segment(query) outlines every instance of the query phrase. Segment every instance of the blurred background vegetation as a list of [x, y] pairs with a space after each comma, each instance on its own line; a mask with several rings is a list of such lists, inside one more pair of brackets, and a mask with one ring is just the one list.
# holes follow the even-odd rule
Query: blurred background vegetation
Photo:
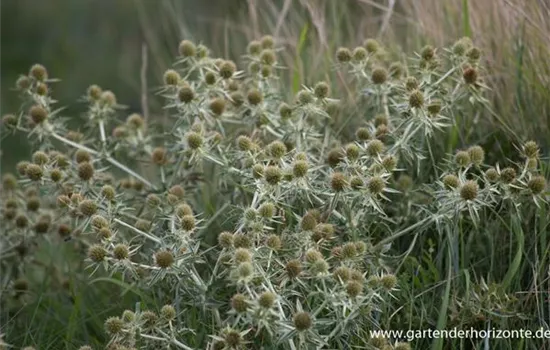
[[[483, 116], [473, 138], [462, 142], [487, 144], [486, 135], [493, 134], [493, 142], [500, 140], [499, 148], [513, 148], [512, 144], [528, 139], [538, 140], [544, 154], [548, 154], [550, 111], [550, 1], [545, 0], [192, 0], [1, 0], [1, 113], [19, 113], [19, 101], [13, 87], [18, 76], [26, 73], [33, 63], [43, 63], [51, 76], [63, 80], [54, 86], [53, 96], [69, 109], [63, 113], [75, 120], [74, 127], [78, 129], [78, 118], [86, 106], [77, 100], [92, 83], [116, 93], [119, 102], [128, 106], [128, 113], [141, 111], [144, 58], [150, 111], [153, 117], [162, 113], [161, 101], [155, 98], [153, 89], [161, 83], [162, 73], [173, 63], [179, 40], [190, 39], [210, 47], [213, 56], [221, 56], [238, 61], [248, 42], [265, 34], [273, 34], [284, 51], [280, 56], [288, 69], [285, 74], [289, 96], [303, 84], [313, 84], [320, 79], [330, 79], [337, 96], [346, 97], [346, 86], [330, 68], [334, 52], [340, 46], [356, 47], [369, 37], [377, 38], [399, 57], [401, 51], [412, 53], [428, 43], [438, 47], [451, 44], [461, 36], [470, 36], [482, 50], [489, 70], [485, 78], [492, 89], [490, 98], [495, 111]], [[57, 271], [70, 283], [70, 292], [66, 295], [54, 292], [42, 294], [35, 304], [28, 306], [25, 324], [16, 329], [32, 330], [11, 339], [19, 343], [52, 344], [54, 349], [60, 339], [87, 342], [101, 338], [103, 318], [132, 306], [136, 299], [126, 286], [113, 286], [98, 279], [90, 289], [87, 281], [78, 281], [80, 269], [67, 263], [79, 259], [51, 252], [48, 256], [66, 261], [66, 271]], [[23, 136], [2, 134], [2, 172], [11, 171], [16, 161], [30, 156]], [[43, 281], [44, 285], [62, 283], [52, 277]], [[113, 300], [112, 295], [125, 291], [119, 300]], [[42, 339], [28, 339], [38, 333]]]

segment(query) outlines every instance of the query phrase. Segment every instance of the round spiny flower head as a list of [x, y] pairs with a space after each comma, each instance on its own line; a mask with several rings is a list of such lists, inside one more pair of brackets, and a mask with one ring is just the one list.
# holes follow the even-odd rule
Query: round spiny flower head
[[405, 71], [405, 69], [402, 63], [400, 62], [394, 62], [390, 65], [389, 70], [390, 76], [395, 79], [400, 79], [403, 75]]
[[188, 85], [184, 85], [179, 89], [178, 94], [178, 98], [180, 102], [187, 104], [193, 101], [195, 97], [195, 93], [192, 87]]
[[370, 179], [367, 184], [368, 190], [374, 195], [382, 193], [385, 187], [385, 183], [383, 179], [379, 176], [375, 176]]
[[464, 184], [460, 190], [460, 195], [464, 200], [468, 201], [473, 200], [477, 197], [478, 191], [478, 186], [476, 182], [471, 180], [464, 182]]
[[38, 181], [42, 178], [43, 174], [43, 170], [42, 169], [39, 165], [33, 164], [29, 164], [26, 169], [26, 174], [28, 178], [34, 181]]
[[15, 223], [18, 228], [23, 228], [27, 227], [28, 223], [28, 219], [25, 215], [21, 214], [20, 214], [15, 217]]
[[260, 42], [263, 49], [271, 49], [274, 47], [275, 43], [274, 38], [270, 35], [266, 35], [262, 37]]
[[334, 168], [335, 167], [343, 160], [344, 156], [344, 154], [341, 149], [337, 148], [331, 150], [328, 154], [327, 158], [327, 162], [330, 166]]
[[181, 78], [178, 72], [172, 69], [168, 69], [170, 70], [165, 71], [163, 78], [165, 86], [166, 85], [173, 86], [177, 86], [181, 79]]
[[34, 64], [30, 69], [29, 75], [35, 79], [39, 81], [44, 81], [48, 79], [48, 74], [46, 69], [43, 65], [39, 64]]
[[260, 54], [260, 61], [264, 64], [269, 65], [273, 65], [276, 61], [276, 57], [275, 52], [271, 49], [264, 49]]
[[158, 321], [158, 315], [155, 313], [151, 311], [145, 311], [140, 315], [140, 319], [143, 324], [143, 327], [147, 329], [151, 329], [155, 327], [155, 326]]
[[161, 205], [161, 201], [160, 197], [155, 194], [149, 194], [146, 198], [146, 203], [149, 207], [154, 208], [159, 207], [157, 206]]
[[262, 49], [261, 43], [255, 39], [248, 44], [247, 49], [248, 54], [252, 56], [258, 56], [260, 53]]
[[347, 145], [345, 149], [346, 155], [348, 159], [353, 161], [354, 160], [358, 159], [360, 155], [360, 150], [358, 146], [356, 144], [352, 143], [348, 145]]
[[422, 59], [428, 61], [432, 60], [435, 56], [435, 50], [433, 46], [429, 45], [425, 46], [424, 46], [421, 51], [421, 55]]
[[298, 277], [300, 274], [302, 270], [302, 266], [300, 261], [296, 259], [295, 259], [288, 261], [285, 266], [285, 270], [288, 277], [292, 279]]
[[50, 171], [50, 178], [52, 181], [57, 183], [57, 182], [61, 181], [61, 180], [63, 176], [62, 171], [56, 168]]
[[116, 126], [112, 131], [112, 133], [113, 137], [118, 139], [123, 138], [127, 136], [127, 129], [123, 126]]
[[117, 244], [113, 249], [113, 256], [118, 260], [123, 260], [128, 258], [129, 254], [129, 248], [127, 245], [123, 244]]
[[301, 229], [305, 231], [310, 231], [314, 229], [317, 225], [317, 221], [316, 217], [312, 213], [308, 212], [303, 217], [301, 221]]
[[374, 124], [377, 128], [378, 127], [381, 125], [385, 125], [387, 126], [389, 122], [388, 117], [384, 114], [377, 114], [374, 120]]
[[103, 246], [96, 244], [97, 245], [92, 245], [88, 250], [88, 256], [93, 262], [98, 263], [103, 261], [107, 255], [108, 253]]
[[230, 100], [233, 105], [233, 106], [238, 107], [242, 106], [244, 102], [244, 98], [243, 94], [239, 91], [235, 91], [230, 94]]
[[345, 266], [340, 266], [334, 270], [333, 275], [333, 276], [337, 281], [346, 282], [351, 278], [351, 269]]
[[237, 138], [237, 147], [242, 151], [249, 151], [252, 147], [253, 143], [251, 139], [248, 136], [242, 135]]
[[231, 298], [231, 305], [232, 309], [239, 313], [243, 313], [247, 311], [248, 307], [248, 302], [246, 296], [242, 294], [238, 293]]
[[416, 78], [411, 76], [408, 76], [405, 82], [405, 86], [408, 91], [412, 91], [417, 89], [419, 85], [419, 84]]
[[330, 93], [330, 89], [329, 85], [325, 82], [319, 82], [315, 85], [314, 89], [314, 93], [317, 98], [322, 99], [326, 98], [328, 97]]
[[467, 67], [463, 72], [463, 77], [464, 81], [468, 84], [475, 84], [477, 81], [478, 77], [478, 73], [476, 69], [472, 67]]
[[122, 314], [122, 320], [126, 323], [130, 323], [134, 321], [135, 319], [135, 314], [133, 311], [129, 310], [125, 310]]
[[188, 231], [192, 231], [195, 227], [196, 226], [195, 219], [193, 215], [186, 215], [181, 218], [181, 225], [183, 230]]
[[274, 216], [276, 210], [275, 206], [271, 203], [265, 203], [261, 205], [258, 210], [259, 215], [264, 218], [270, 218]]
[[104, 106], [111, 107], [115, 106], [117, 103], [116, 95], [111, 91], [107, 90], [105, 91], [103, 91], [101, 95], [100, 101]]
[[407, 343], [403, 342], [397, 342], [394, 346], [393, 350], [411, 350], [411, 345]]
[[369, 155], [374, 157], [378, 155], [383, 152], [385, 148], [383, 142], [379, 140], [371, 140], [367, 145], [366, 150]]
[[232, 77], [236, 70], [236, 66], [234, 62], [232, 61], [224, 61], [219, 68], [219, 72], [220, 76], [224, 79], [228, 79]]
[[345, 175], [340, 172], [336, 172], [332, 174], [330, 183], [333, 190], [337, 192], [343, 191], [347, 185], [347, 179]]
[[154, 257], [156, 265], [163, 269], [167, 269], [167, 268], [171, 267], [175, 260], [173, 254], [168, 250], [161, 250], [157, 252], [156, 252]]
[[250, 262], [252, 258], [251, 254], [249, 250], [245, 248], [237, 248], [235, 252], [234, 257], [235, 262], [239, 263], [246, 262]]
[[356, 246], [353, 242], [349, 242], [342, 246], [342, 258], [346, 259], [350, 259], [356, 256], [357, 254], [357, 250]]
[[528, 187], [534, 195], [535, 194], [539, 194], [543, 192], [546, 188], [546, 181], [544, 177], [542, 176], [535, 176], [530, 179], [528, 183]]
[[482, 147], [480, 146], [472, 146], [467, 150], [470, 157], [471, 162], [476, 165], [481, 165], [483, 162], [485, 157], [485, 153]]
[[517, 175], [515, 169], [510, 167], [509, 167], [502, 169], [500, 177], [503, 182], [508, 184], [512, 183], [515, 179]]
[[389, 290], [394, 289], [397, 285], [397, 279], [395, 275], [391, 274], [384, 274], [380, 279], [381, 284], [385, 289]]
[[380, 47], [380, 45], [377, 40], [376, 40], [372, 38], [369, 38], [364, 41], [363, 45], [370, 54], [374, 53], [378, 51]]
[[233, 234], [229, 232], [225, 231], [223, 232], [221, 232], [218, 236], [218, 244], [223, 248], [228, 249], [232, 247], [233, 245]]
[[373, 83], [378, 85], [382, 84], [387, 81], [388, 75], [388, 73], [385, 68], [380, 67], [376, 67], [378, 68], [373, 69], [371, 77], [371, 79]]
[[247, 99], [249, 103], [250, 104], [254, 106], [258, 105], [263, 101], [263, 97], [261, 92], [260, 91], [256, 89], [253, 89], [249, 91], [247, 95]]
[[71, 228], [69, 225], [65, 224], [60, 224], [58, 227], [58, 233], [60, 237], [64, 238], [69, 236], [71, 232]]
[[238, 331], [231, 329], [229, 329], [224, 331], [224, 341], [228, 348], [231, 349], [235, 349], [240, 347], [242, 343], [243, 340], [241, 335]]
[[314, 96], [310, 91], [306, 90], [302, 90], [298, 92], [297, 96], [297, 100], [299, 104], [304, 105], [309, 104], [314, 102]]
[[316, 261], [324, 259], [322, 253], [317, 250], [313, 249], [308, 249], [310, 250], [306, 251], [305, 258], [306, 261], [311, 264], [315, 262]]
[[354, 189], [359, 189], [363, 187], [364, 185], [364, 181], [358, 176], [353, 176], [350, 180], [350, 187]]
[[44, 107], [37, 105], [35, 105], [30, 108], [29, 113], [30, 116], [32, 120], [35, 124], [40, 124], [44, 122], [47, 118], [48, 117], [48, 113]]
[[35, 224], [34, 228], [36, 233], [45, 233], [49, 230], [51, 221], [51, 218], [48, 216], [41, 216]]
[[2, 123], [7, 127], [13, 127], [17, 125], [17, 118], [15, 115], [11, 114], [7, 114], [2, 117]]
[[380, 140], [384, 140], [386, 136], [389, 132], [389, 129], [387, 125], [381, 124], [376, 128], [376, 132], [375, 134], [376, 138]]
[[539, 152], [539, 148], [537, 143], [534, 141], [529, 141], [525, 143], [523, 147], [523, 151], [524, 155], [528, 158], [534, 158], [538, 157]]
[[193, 215], [193, 211], [190, 205], [183, 203], [185, 204], [181, 204], [176, 207], [175, 212], [177, 217], [181, 218], [187, 215]]
[[83, 200], [79, 205], [78, 207], [81, 213], [86, 216], [90, 216], [94, 215], [97, 211], [97, 205], [94, 201], [90, 200]]
[[100, 215], [95, 215], [92, 217], [91, 224], [94, 228], [99, 229], [110, 226], [109, 225], [109, 221], [107, 219]]
[[419, 90], [413, 90], [409, 96], [409, 106], [412, 108], [421, 108], [424, 104], [424, 97], [421, 91]]
[[244, 212], [244, 220], [248, 222], [254, 222], [256, 219], [257, 215], [257, 211], [253, 208], [247, 208]]
[[136, 113], [133, 113], [127, 117], [126, 124], [130, 129], [134, 129], [135, 130], [144, 128], [145, 122], [144, 118], [140, 115]]
[[489, 168], [485, 173], [486, 177], [489, 182], [493, 183], [497, 182], [500, 176], [495, 168]]
[[48, 93], [48, 87], [47, 85], [43, 83], [39, 83], [36, 87], [36, 93], [41, 96], [46, 96]]
[[59, 197], [58, 195], [56, 202], [57, 202], [57, 206], [61, 208], [65, 208], [66, 207], [70, 204], [71, 200], [68, 196], [64, 195], [60, 195]]
[[397, 165], [397, 158], [391, 155], [387, 155], [389, 156], [384, 157], [382, 161], [382, 166], [388, 171], [393, 171]]
[[305, 312], [301, 311], [303, 312], [298, 312], [294, 314], [293, 319], [293, 323], [296, 330], [301, 332], [307, 330], [311, 327], [313, 322], [311, 317], [309, 313]]
[[446, 188], [453, 189], [458, 187], [459, 185], [459, 181], [458, 177], [452, 174], [448, 174], [443, 177], [443, 184], [444, 184]]
[[239, 264], [237, 269], [239, 277], [242, 278], [248, 278], [254, 273], [254, 269], [252, 264], [249, 262], [244, 262], [240, 264]]
[[281, 181], [282, 177], [282, 172], [280, 168], [276, 166], [269, 166], [264, 169], [264, 177], [267, 183], [274, 185], [278, 184]]
[[458, 151], [455, 156], [455, 163], [462, 167], [464, 167], [468, 166], [471, 162], [471, 160], [469, 152], [465, 151]]
[[248, 67], [248, 71], [250, 75], [254, 75], [260, 72], [261, 68], [261, 67], [260, 63], [256, 61], [253, 61], [249, 63]]
[[336, 57], [339, 63], [346, 63], [350, 61], [352, 57], [352, 53], [351, 52], [348, 48], [341, 47], [337, 49], [336, 53]]
[[5, 174], [2, 178], [2, 189], [6, 191], [8, 191], [15, 190], [17, 187], [17, 180], [15, 176], [13, 174], [9, 173], [7, 174]]
[[109, 317], [105, 322], [104, 326], [107, 333], [111, 335], [114, 335], [118, 334], [122, 332], [124, 327], [124, 322], [118, 317]]
[[433, 101], [427, 106], [427, 109], [430, 115], [434, 116], [439, 114], [441, 110], [441, 102], [437, 100]]
[[271, 157], [278, 159], [282, 158], [287, 152], [287, 148], [285, 144], [283, 142], [279, 141], [274, 141], [268, 145], [268, 150]]
[[194, 150], [198, 149], [202, 146], [203, 142], [203, 137], [198, 133], [191, 131], [186, 134], [186, 138], [188, 146], [192, 149]]
[[335, 231], [333, 225], [328, 223], [321, 223], [317, 225], [316, 224], [312, 238], [316, 242], [322, 239], [328, 240], [332, 239]]
[[17, 79], [16, 83], [16, 87], [21, 90], [28, 90], [31, 85], [31, 80], [26, 76], [21, 76]]
[[215, 98], [210, 102], [209, 107], [212, 113], [216, 116], [220, 116], [224, 113], [226, 103], [224, 99], [222, 98]]
[[300, 178], [306, 176], [307, 173], [309, 169], [309, 165], [307, 161], [303, 160], [298, 160], [294, 162], [293, 167], [293, 175], [296, 177]]
[[282, 244], [281, 240], [279, 236], [274, 234], [272, 234], [268, 236], [266, 242], [267, 247], [275, 251], [281, 250]]
[[94, 173], [94, 168], [92, 164], [88, 162], [83, 162], [79, 164], [77, 170], [79, 178], [84, 181], [88, 181], [89, 180], [93, 177]]
[[469, 46], [467, 41], [463, 38], [458, 40], [454, 43], [454, 44], [452, 48], [453, 53], [458, 56], [463, 56], [466, 52]]
[[260, 72], [263, 78], [269, 78], [272, 74], [273, 71], [271, 66], [265, 65], [264, 64], [261, 68]]
[[163, 147], [157, 147], [152, 151], [151, 156], [151, 160], [154, 164], [159, 165], [163, 165], [167, 163], [167, 158], [166, 149]]
[[360, 141], [367, 141], [370, 137], [370, 133], [368, 129], [369, 128], [362, 127], [358, 129], [357, 128], [356, 135], [355, 133], [357, 139]]
[[328, 272], [329, 266], [327, 262], [323, 259], [321, 259], [314, 262], [310, 265], [310, 269], [312, 273], [316, 275], [321, 274], [325, 274]]
[[192, 41], [188, 40], [184, 40], [180, 42], [178, 50], [181, 56], [186, 57], [194, 57], [196, 54], [197, 49], [195, 44]]
[[98, 85], [92, 84], [94, 85], [90, 85], [87, 90], [87, 94], [88, 100], [93, 101], [97, 101], [101, 98], [102, 90]]
[[87, 151], [80, 149], [78, 149], [75, 153], [75, 161], [78, 163], [89, 162], [91, 161], [91, 157], [89, 153]]
[[475, 47], [471, 47], [466, 53], [466, 56], [472, 61], [477, 61], [479, 60], [481, 56], [481, 52], [479, 48]]
[[279, 107], [279, 114], [281, 118], [281, 119], [286, 120], [290, 119], [292, 115], [292, 108], [287, 104], [283, 102]]
[[348, 295], [349, 296], [353, 298], [356, 297], [361, 294], [363, 290], [363, 284], [357, 281], [353, 280], [349, 282], [348, 282], [346, 286], [346, 291]]
[[165, 305], [161, 308], [160, 313], [161, 317], [165, 320], [170, 321], [174, 320], [176, 317], [176, 311], [173, 305]]
[[196, 57], [200, 59], [202, 59], [208, 57], [209, 53], [209, 49], [205, 45], [199, 44], [197, 47]]
[[365, 60], [367, 58], [368, 54], [367, 50], [365, 48], [361, 47], [357, 47], [353, 50], [352, 55], [352, 57], [355, 62], [361, 62]]
[[259, 179], [263, 177], [264, 171], [264, 166], [261, 164], [255, 164], [252, 168], [252, 174], [255, 179]]
[[233, 237], [233, 244], [235, 248], [250, 248], [252, 244], [250, 238], [247, 236], [243, 234], [235, 234]]

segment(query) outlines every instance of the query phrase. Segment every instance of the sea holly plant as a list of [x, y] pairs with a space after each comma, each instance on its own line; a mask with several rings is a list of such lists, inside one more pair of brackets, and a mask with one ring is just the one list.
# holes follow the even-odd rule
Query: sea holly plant
[[[434, 156], [435, 139], [487, 107], [480, 51], [465, 37], [446, 50], [427, 46], [411, 59], [391, 62], [389, 53], [373, 38], [354, 49], [338, 48], [335, 68], [347, 75], [358, 96], [357, 108], [365, 114], [354, 119], [356, 130], [346, 137], [333, 123], [334, 115], [347, 111], [345, 96], [335, 96], [335, 85], [322, 81], [302, 88], [291, 101], [286, 101], [276, 41], [270, 35], [250, 43], [241, 69], [231, 60], [211, 57], [210, 49], [187, 40], [180, 42], [178, 59], [163, 75], [163, 85], [154, 90], [164, 102], [168, 119], [152, 120], [133, 112], [121, 120], [123, 110], [114, 93], [92, 84], [81, 101], [88, 106], [80, 131], [69, 130], [65, 112], [50, 95], [50, 87], [59, 81], [49, 78], [46, 68], [37, 64], [15, 84], [23, 103], [20, 112], [3, 116], [4, 132], [27, 136], [35, 148], [31, 159], [18, 162], [16, 174], [4, 174], [2, 184], [2, 286], [4, 306], [16, 309], [32, 296], [29, 271], [36, 268], [33, 254], [44, 244], [58, 245], [69, 240], [82, 255], [85, 276], [106, 275], [130, 283], [141, 292], [162, 300], [163, 306], [141, 304], [104, 320], [107, 349], [149, 349], [334, 348], [411, 349], [403, 339], [372, 338], [369, 331], [396, 327], [444, 327], [445, 320], [432, 315], [422, 322], [401, 313], [419, 300], [406, 300], [408, 274], [399, 275], [426, 238], [434, 239], [442, 248], [433, 265], [449, 287], [463, 269], [493, 269], [495, 264], [476, 260], [466, 252], [479, 238], [473, 234], [491, 225], [503, 226], [517, 236], [518, 254], [501, 275], [504, 294], [517, 273], [524, 243], [522, 222], [547, 206], [538, 144], [530, 140], [519, 147], [520, 163], [486, 165], [484, 148], [471, 144], [439, 159]], [[452, 314], [466, 314], [460, 301], [472, 292], [457, 290]], [[419, 183], [412, 176], [427, 168], [431, 182]], [[440, 292], [445, 306], [452, 302], [449, 290]], [[203, 194], [215, 190], [215, 204]], [[488, 315], [496, 304], [487, 303], [483, 305]], [[493, 313], [491, 323], [501, 322]]]

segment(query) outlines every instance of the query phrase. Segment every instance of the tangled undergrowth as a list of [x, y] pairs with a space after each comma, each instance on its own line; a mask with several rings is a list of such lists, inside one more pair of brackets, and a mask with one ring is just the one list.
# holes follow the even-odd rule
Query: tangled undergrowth
[[[49, 77], [46, 68], [37, 64], [15, 84], [23, 103], [19, 113], [2, 117], [5, 131], [26, 135], [35, 149], [31, 159], [18, 163], [16, 174], [5, 174], [2, 183], [2, 309], [15, 312], [36, 295], [28, 278], [39, 269], [33, 256], [43, 245], [69, 245], [82, 256], [86, 275], [109, 275], [162, 302], [159, 308], [137, 302], [136, 307], [105, 319], [106, 349], [311, 349], [396, 349], [425, 348], [438, 340], [372, 338], [370, 330], [465, 327], [542, 327], [532, 316], [545, 310], [526, 292], [545, 272], [545, 268], [524, 269], [524, 252], [546, 253], [546, 182], [536, 141], [518, 145], [518, 155], [501, 164], [487, 164], [483, 147], [468, 144], [448, 155], [437, 141], [444, 135], [472, 126], [488, 105], [480, 50], [466, 37], [445, 50], [427, 46], [408, 60], [395, 61], [379, 42], [369, 39], [355, 49], [340, 48], [336, 51], [334, 69], [345, 75], [356, 92], [353, 112], [330, 83], [322, 82], [303, 87], [292, 101], [284, 101], [284, 85], [279, 79], [278, 46], [268, 35], [250, 44], [241, 71], [233, 61], [211, 57], [208, 48], [185, 40], [180, 43], [178, 61], [164, 74], [164, 85], [155, 91], [165, 100], [166, 118], [149, 118], [133, 113], [120, 123], [124, 108], [112, 92], [92, 84], [81, 101], [88, 105], [81, 131], [67, 129], [68, 120], [50, 92], [58, 81]], [[333, 121], [351, 113], [351, 138]], [[495, 347], [516, 344], [508, 340], [496, 340]], [[482, 339], [458, 340], [481, 345]]]

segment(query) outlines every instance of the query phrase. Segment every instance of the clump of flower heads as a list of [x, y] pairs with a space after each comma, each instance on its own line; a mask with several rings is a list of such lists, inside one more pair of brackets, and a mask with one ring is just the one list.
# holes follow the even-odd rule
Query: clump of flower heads
[[[23, 112], [2, 117], [7, 131], [27, 133], [36, 151], [2, 179], [2, 236], [7, 241], [6, 263], [17, 271], [4, 282], [13, 302], [32, 296], [33, 284], [28, 282], [31, 257], [43, 243], [74, 242], [88, 273], [122, 278], [146, 294], [165, 298], [160, 308], [138, 308], [105, 318], [104, 332], [115, 349], [158, 348], [170, 344], [180, 348], [234, 349], [243, 348], [359, 348], [408, 349], [410, 344], [372, 340], [366, 331], [391, 323], [395, 315], [403, 316], [401, 288], [409, 277], [400, 261], [413, 252], [423, 254], [415, 244], [420, 236], [443, 246], [451, 243], [436, 232], [457, 236], [456, 227], [476, 228], [484, 223], [481, 215], [516, 203], [546, 205], [547, 182], [539, 166], [542, 150], [534, 140], [519, 146], [521, 163], [487, 164], [491, 151], [477, 144], [463, 145], [438, 164], [432, 146], [441, 133], [451, 130], [456, 115], [469, 115], [485, 105], [481, 51], [465, 38], [446, 50], [427, 45], [411, 60], [389, 60], [388, 49], [372, 38], [353, 48], [340, 47], [333, 54], [337, 68], [355, 84], [360, 117], [350, 119], [351, 131], [337, 126], [338, 119], [349, 112], [333, 82], [321, 80], [299, 88], [292, 97], [283, 99], [281, 41], [269, 35], [250, 41], [242, 62], [213, 57], [207, 47], [187, 39], [178, 43], [176, 63], [164, 72], [158, 92], [172, 125], [162, 133], [140, 113], [125, 113], [114, 92], [93, 84], [84, 93], [86, 133], [67, 130], [63, 112], [49, 96], [53, 82], [44, 66], [36, 65], [17, 81], [17, 89], [23, 92]], [[425, 164], [434, 172], [429, 183], [416, 183]], [[201, 322], [188, 321], [200, 314]]]

